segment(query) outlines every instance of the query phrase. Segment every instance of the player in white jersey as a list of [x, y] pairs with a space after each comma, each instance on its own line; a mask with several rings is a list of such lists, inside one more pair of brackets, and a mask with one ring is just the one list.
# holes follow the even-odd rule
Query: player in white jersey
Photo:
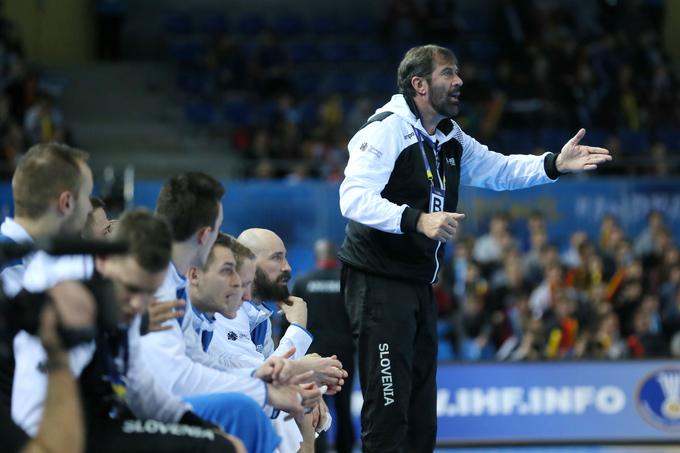
[[[162, 302], [174, 302], [178, 299], [184, 299], [186, 304], [183, 316], [166, 321], [163, 326], [166, 330], [146, 335], [142, 338], [142, 350], [146, 361], [151, 368], [157, 371], [158, 382], [168, 390], [189, 400], [198, 413], [202, 414], [203, 406], [196, 396], [228, 391], [246, 394], [262, 405], [266, 413], [272, 415], [275, 409], [282, 409], [295, 414], [304, 413], [304, 406], [310, 406], [320, 399], [320, 390], [314, 386], [305, 388], [295, 385], [284, 385], [271, 381], [272, 370], [285, 362], [282, 358], [262, 364], [253, 372], [226, 372], [213, 366], [205, 360], [194, 360], [189, 354], [201, 346], [185, 339], [182, 330], [191, 320], [192, 308], [186, 297], [186, 273], [190, 266], [203, 266], [214, 243], [222, 220], [222, 204], [223, 187], [215, 180], [204, 173], [183, 173], [168, 180], [161, 190], [156, 209], [158, 214], [167, 220], [172, 230], [173, 238], [171, 263], [165, 280], [155, 294], [156, 299]], [[204, 335], [200, 332], [190, 339], [199, 338]], [[204, 402], [211, 403], [208, 397]]]
[[[246, 306], [250, 306], [258, 313], [258, 309], [248, 303], [242, 305], [243, 299], [251, 297], [250, 288], [255, 272], [255, 256], [244, 246], [229, 236], [220, 234], [211, 254], [207, 265], [202, 268], [191, 268], [188, 274], [189, 283], [188, 290], [193, 309], [191, 316], [197, 319], [197, 328], [208, 320], [214, 326], [211, 330], [211, 341], [204, 346], [210, 355], [217, 358], [224, 367], [249, 367], [256, 366], [265, 360], [265, 356], [257, 350], [251, 338], [251, 329]], [[324, 358], [314, 355], [291, 361], [293, 368], [301, 372], [307, 370], [313, 370], [319, 384], [329, 384], [336, 390], [341, 385], [345, 373], [340, 362], [333, 358]], [[301, 423], [301, 428], [307, 431], [307, 440], [302, 446], [302, 452], [313, 449], [314, 433], [330, 426], [325, 405], [320, 405], [306, 418], [307, 423]], [[300, 448], [300, 433], [294, 424], [286, 423], [280, 416], [274, 424], [282, 438], [281, 452], [297, 452]], [[295, 334], [307, 336], [306, 328], [289, 329], [287, 336], [294, 338], [288, 342], [294, 343]], [[233, 268], [238, 263], [238, 275]], [[303, 354], [310, 343], [305, 343]], [[262, 320], [267, 321], [266, 315]], [[292, 329], [293, 335], [289, 335]]]
[[[0, 241], [19, 243], [63, 235], [80, 235], [91, 209], [90, 196], [93, 186], [92, 173], [87, 163], [88, 153], [61, 144], [50, 143], [36, 145], [29, 149], [19, 162], [12, 179], [12, 192], [15, 211], [14, 219], [7, 216], [0, 227]], [[26, 266], [36, 254], [32, 254], [19, 261], [3, 264], [2, 278], [5, 292], [11, 296], [20, 291]], [[91, 270], [92, 264], [81, 257], [74, 260], [74, 265]]]
[[[19, 162], [12, 178], [12, 194], [14, 206], [14, 218], [6, 217], [0, 228], [0, 242], [11, 243], [20, 243], [33, 242], [37, 239], [66, 234], [78, 235], [83, 227], [91, 208], [89, 198], [93, 186], [92, 173], [87, 163], [88, 155], [83, 151], [58, 144], [49, 143], [36, 145], [29, 149]], [[35, 257], [44, 253], [32, 253], [21, 258], [0, 264], [3, 291], [9, 296], [14, 296], [21, 290], [26, 268]], [[9, 410], [10, 405], [14, 367], [14, 358], [10, 356], [0, 363], [0, 406]], [[81, 257], [76, 268], [91, 267], [91, 261]]]
[[[214, 425], [206, 422], [193, 413], [191, 405], [161, 388], [142, 359], [139, 344], [139, 313], [146, 308], [146, 302], [164, 279], [169, 261], [171, 242], [170, 232], [165, 222], [144, 211], [129, 212], [121, 221], [116, 239], [127, 241], [130, 248], [127, 254], [114, 257], [97, 257], [95, 278], [111, 279], [116, 292], [110, 303], [114, 304], [119, 318], [118, 326], [98, 329], [96, 341], [69, 350], [71, 370], [79, 378], [88, 428], [87, 450], [101, 452], [127, 450], [133, 447], [147, 451], [214, 451], [217, 446], [225, 447], [222, 442], [197, 441], [195, 434], [199, 431], [209, 437], [215, 438]], [[12, 404], [12, 418], [30, 434], [34, 434], [40, 421], [45, 400], [45, 376], [41, 368], [45, 353], [37, 338], [22, 332], [15, 339], [16, 365]], [[253, 422], [246, 431], [266, 429], [266, 425], [255, 423], [255, 417], [262, 412], [256, 403], [249, 401]], [[204, 418], [216, 422], [223, 428], [228, 427], [228, 417], [217, 417], [206, 414]], [[273, 444], [266, 448], [258, 451], [273, 451]], [[240, 446], [240, 441], [234, 440], [233, 445]], [[174, 435], [161, 435], [164, 430]]]

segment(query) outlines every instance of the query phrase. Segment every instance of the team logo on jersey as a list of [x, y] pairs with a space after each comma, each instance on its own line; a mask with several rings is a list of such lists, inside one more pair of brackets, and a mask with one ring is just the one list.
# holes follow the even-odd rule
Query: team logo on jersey
[[229, 331], [227, 335], [227, 338], [232, 341], [236, 341], [238, 339], [238, 335], [233, 331]]
[[644, 420], [651, 425], [657, 428], [665, 431], [680, 432], [680, 368], [665, 368], [657, 371], [647, 376], [638, 388], [637, 399], [637, 405], [638, 411]]
[[369, 145], [367, 142], [363, 142], [360, 146], [359, 149], [363, 152], [368, 152], [374, 155], [378, 158], [381, 158], [383, 153], [379, 150], [373, 146]]
[[451, 166], [456, 166], [455, 158], [451, 157], [452, 158], [447, 158], [446, 160], [450, 167]]

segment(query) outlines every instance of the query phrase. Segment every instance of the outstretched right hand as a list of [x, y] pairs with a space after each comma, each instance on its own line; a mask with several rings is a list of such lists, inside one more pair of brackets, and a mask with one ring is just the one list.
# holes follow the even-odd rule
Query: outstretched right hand
[[416, 227], [418, 232], [423, 234], [429, 238], [437, 241], [446, 242], [454, 238], [458, 229], [458, 223], [465, 218], [465, 214], [460, 213], [438, 212], [432, 213], [424, 213], [420, 215]]

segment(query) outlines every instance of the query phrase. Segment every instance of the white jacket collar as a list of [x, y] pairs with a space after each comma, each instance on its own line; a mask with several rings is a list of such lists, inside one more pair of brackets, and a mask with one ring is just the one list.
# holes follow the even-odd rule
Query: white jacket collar
[[24, 228], [11, 218], [7, 216], [0, 227], [0, 232], [7, 237], [14, 241], [18, 243], [25, 242], [33, 242], [33, 239]]
[[[394, 94], [388, 103], [376, 110], [375, 114], [386, 112], [391, 112], [396, 115], [427, 136], [429, 135], [427, 131], [424, 127], [419, 116], [412, 110], [404, 96], [401, 94]], [[457, 128], [457, 124], [451, 119], [452, 126], [450, 131], [446, 133], [439, 128], [436, 129], [436, 139], [441, 143], [445, 142], [455, 137], [455, 132]]]

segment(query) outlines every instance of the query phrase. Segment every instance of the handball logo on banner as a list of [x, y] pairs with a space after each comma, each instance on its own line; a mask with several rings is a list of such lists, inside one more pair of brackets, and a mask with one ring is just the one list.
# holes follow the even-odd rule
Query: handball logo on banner
[[644, 420], [651, 425], [661, 430], [676, 432], [680, 432], [680, 368], [659, 370], [646, 377], [639, 386], [637, 396], [637, 405], [638, 411]]

